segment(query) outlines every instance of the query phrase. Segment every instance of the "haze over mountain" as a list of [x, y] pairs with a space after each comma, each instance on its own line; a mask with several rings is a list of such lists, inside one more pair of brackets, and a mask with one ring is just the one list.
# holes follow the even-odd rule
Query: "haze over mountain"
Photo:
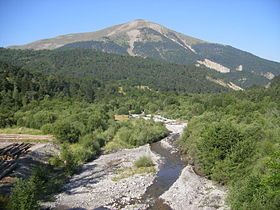
[[81, 33], [64, 35], [49, 39], [40, 40], [21, 46], [11, 46], [8, 48], [19, 49], [33, 49], [38, 50], [47, 49], [51, 50], [56, 49], [63, 49], [84, 48], [93, 49], [105, 52], [134, 56], [148, 57], [153, 59], [191, 66], [198, 66], [213, 73], [218, 77], [223, 79], [233, 85], [243, 88], [247, 88], [254, 84], [261, 85], [267, 85], [274, 76], [280, 74], [280, 63], [266, 60], [244, 51], [237, 49], [233, 47], [220, 44], [212, 43], [194, 38], [177, 32], [155, 23], [144, 20], [134, 20], [134, 21], [114, 26], [95, 32]]

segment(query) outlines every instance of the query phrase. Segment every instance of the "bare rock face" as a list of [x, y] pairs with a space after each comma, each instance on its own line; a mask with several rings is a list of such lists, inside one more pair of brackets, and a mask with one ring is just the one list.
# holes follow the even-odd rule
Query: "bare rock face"
[[208, 59], [204, 59], [203, 61], [198, 61], [200, 60], [196, 61], [200, 64], [202, 64], [209, 68], [217, 71], [221, 73], [229, 73], [230, 71], [230, 69], [218, 63], [212, 61]]

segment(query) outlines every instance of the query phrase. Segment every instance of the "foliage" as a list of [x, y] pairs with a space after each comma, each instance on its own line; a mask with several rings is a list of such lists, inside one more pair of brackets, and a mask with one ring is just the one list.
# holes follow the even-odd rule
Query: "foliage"
[[131, 148], [154, 142], [166, 136], [167, 134], [167, 130], [163, 124], [161, 123], [157, 123], [152, 120], [136, 119], [137, 120], [129, 121], [121, 121], [120, 124], [121, 126], [117, 131], [111, 142], [110, 142], [106, 145], [105, 149], [109, 150], [123, 148]]
[[229, 203], [232, 209], [279, 209], [279, 150], [280, 122], [279, 91], [280, 83], [275, 82], [272, 87], [266, 89], [260, 88], [256, 88], [242, 92], [229, 93], [203, 96], [196, 96], [192, 101], [198, 107], [202, 107], [200, 112], [191, 113], [198, 116], [193, 116], [179, 141], [182, 148], [196, 168], [212, 179], [228, 186], [229, 190]]
[[8, 208], [7, 205], [9, 201], [9, 197], [6, 195], [2, 195], [1, 193], [0, 198], [0, 209], [7, 209]]
[[249, 209], [247, 208], [254, 209], [279, 209], [280, 203], [280, 180], [279, 176], [280, 172], [280, 151], [276, 151], [268, 161], [266, 161], [266, 165], [263, 172], [259, 174], [254, 174], [250, 175], [243, 180], [233, 184], [230, 192], [228, 200], [230, 201], [232, 209]]
[[267, 71], [271, 72], [276, 75], [279, 74], [279, 63], [271, 61], [266, 60], [253, 55], [247, 52], [241, 51], [235, 48], [230, 46], [226, 46], [218, 44], [204, 43], [200, 43], [193, 46], [192, 46], [194, 50], [195, 50], [201, 55], [206, 57], [212, 61], [216, 62], [230, 68], [231, 69], [236, 69], [237, 65], [238, 66], [236, 63], [237, 60], [239, 65], [242, 65], [243, 69], [243, 71], [251, 70], [252, 69], [259, 74], [260, 74]]
[[73, 123], [65, 121], [59, 121], [55, 123], [53, 132], [56, 138], [62, 143], [66, 142], [73, 143], [77, 142], [81, 133], [81, 132]]
[[60, 49], [58, 50], [73, 49], [92, 49], [100, 51], [102, 51], [110, 53], [114, 53], [119, 54], [128, 55], [127, 50], [112, 41], [105, 41], [107, 42], [99, 41], [84, 41], [80, 42], [76, 42], [68, 44], [65, 45], [57, 49]]
[[[126, 86], [148, 86], [156, 90], [173, 91], [183, 91], [200, 93], [201, 92], [218, 92], [228, 90], [217, 84], [206, 79], [207, 72], [198, 68], [158, 62], [150, 59], [112, 54], [94, 51], [90, 49], [80, 49], [58, 50], [51, 51], [47, 50], [36, 51], [28, 50], [15, 50], [0, 48], [0, 62], [3, 62], [33, 70], [36, 70], [46, 74], [50, 74], [50, 76], [39, 84], [46, 83], [45, 88], [53, 85], [57, 87], [56, 89], [67, 93], [71, 92], [76, 97], [80, 96], [90, 101], [94, 100], [95, 87], [101, 86], [96, 80], [100, 80], [104, 83], [113, 83], [117, 80], [117, 84], [122, 84]], [[65, 84], [61, 85], [62, 76], [75, 77], [78, 82], [73, 81], [69, 82], [65, 81]]]
[[39, 209], [39, 201], [47, 198], [57, 191], [65, 182], [66, 178], [64, 176], [58, 175], [54, 169], [49, 166], [39, 165], [32, 170], [32, 175], [27, 179], [19, 179], [12, 189], [9, 201], [8, 200], [7, 208], [13, 210], [17, 210], [19, 209], [24, 210], [28, 210]]
[[28, 210], [39, 209], [38, 201], [36, 197], [36, 191], [37, 193], [36, 187], [37, 186], [27, 180], [19, 179], [12, 190], [10, 198], [8, 205], [8, 209], [15, 210]]
[[150, 157], [144, 156], [141, 157], [137, 160], [134, 162], [134, 166], [136, 166], [138, 168], [145, 167], [149, 167], [154, 165], [153, 162]]

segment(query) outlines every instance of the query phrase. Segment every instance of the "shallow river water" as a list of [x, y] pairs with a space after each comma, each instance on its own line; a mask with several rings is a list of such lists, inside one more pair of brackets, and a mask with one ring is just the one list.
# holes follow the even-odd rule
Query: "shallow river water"
[[[159, 166], [159, 170], [156, 176], [156, 178], [151, 186], [149, 186], [146, 192], [142, 198], [142, 202], [146, 203], [150, 203], [150, 209], [172, 209], [168, 205], [164, 204], [162, 199], [159, 199], [160, 196], [171, 187], [172, 184], [177, 180], [186, 164], [182, 159], [178, 153], [171, 153], [169, 150], [162, 146], [161, 141], [151, 144], [151, 150], [155, 153], [159, 155], [163, 161], [161, 165]], [[174, 140], [180, 136], [176, 134], [171, 134], [170, 138]]]

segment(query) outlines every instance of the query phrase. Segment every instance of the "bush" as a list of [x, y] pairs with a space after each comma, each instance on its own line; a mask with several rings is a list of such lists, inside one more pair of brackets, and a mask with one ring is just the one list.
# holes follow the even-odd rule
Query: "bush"
[[150, 157], [144, 156], [141, 157], [137, 160], [134, 162], [134, 166], [138, 167], [136, 168], [146, 167], [150, 167], [154, 165], [153, 162]]
[[61, 162], [62, 160], [62, 165], [64, 168], [65, 173], [68, 175], [72, 175], [76, 172], [78, 165], [78, 160], [74, 153], [71, 150], [68, 145], [63, 145], [61, 151], [60, 156]]
[[35, 114], [34, 114], [33, 118], [34, 122], [32, 123], [35, 124], [31, 127], [38, 129], [39, 129], [44, 125], [48, 123], [54, 123], [57, 118], [57, 117], [54, 113], [47, 111], [40, 111]]
[[155, 122], [152, 120], [137, 119], [137, 120], [128, 121], [124, 121], [120, 123], [120, 127], [117, 131], [112, 141], [110, 142], [106, 145], [106, 149], [132, 148], [140, 146], [154, 142], [164, 137], [169, 133], [163, 124], [158, 122]]
[[279, 183], [279, 178], [278, 181], [278, 190], [276, 185], [271, 186], [273, 187], [268, 186], [263, 182], [266, 176], [265, 174], [262, 175], [251, 175], [232, 184], [228, 198], [229, 201], [233, 210], [241, 210], [254, 209], [267, 210], [265, 209], [275, 210], [279, 209], [280, 204]]
[[35, 184], [33, 183], [35, 182], [30, 182], [27, 180], [19, 179], [13, 188], [11, 192], [10, 201], [9, 199], [8, 205], [8, 209], [13, 210], [32, 210], [39, 209], [38, 201], [36, 195], [37, 189]]
[[80, 134], [81, 136], [81, 131], [76, 127], [75, 127], [73, 123], [69, 122], [59, 121], [60, 122], [56, 122], [53, 127], [53, 132], [56, 138], [62, 143], [68, 142], [69, 143], [74, 143], [78, 141]]
[[39, 200], [45, 200], [50, 196], [58, 191], [63, 184], [65, 184], [66, 178], [64, 175], [57, 174], [53, 168], [49, 166], [43, 165], [38, 165], [32, 172], [31, 176], [27, 179], [19, 179], [15, 185], [12, 189], [11, 193], [10, 198], [7, 205], [7, 209], [16, 210], [28, 210], [39, 209]]
[[222, 183], [226, 183], [235, 178], [242, 176], [242, 170], [248, 166], [250, 161], [247, 158], [251, 157], [254, 151], [254, 141], [249, 138], [246, 138], [246, 135], [237, 128], [230, 123], [222, 121], [211, 126], [205, 128], [201, 135], [202, 137], [197, 144], [199, 162], [202, 167], [205, 174], [210, 175], [211, 178], [218, 181]]
[[45, 134], [49, 134], [53, 133], [53, 124], [48, 123], [44, 125], [41, 127], [42, 132]]

